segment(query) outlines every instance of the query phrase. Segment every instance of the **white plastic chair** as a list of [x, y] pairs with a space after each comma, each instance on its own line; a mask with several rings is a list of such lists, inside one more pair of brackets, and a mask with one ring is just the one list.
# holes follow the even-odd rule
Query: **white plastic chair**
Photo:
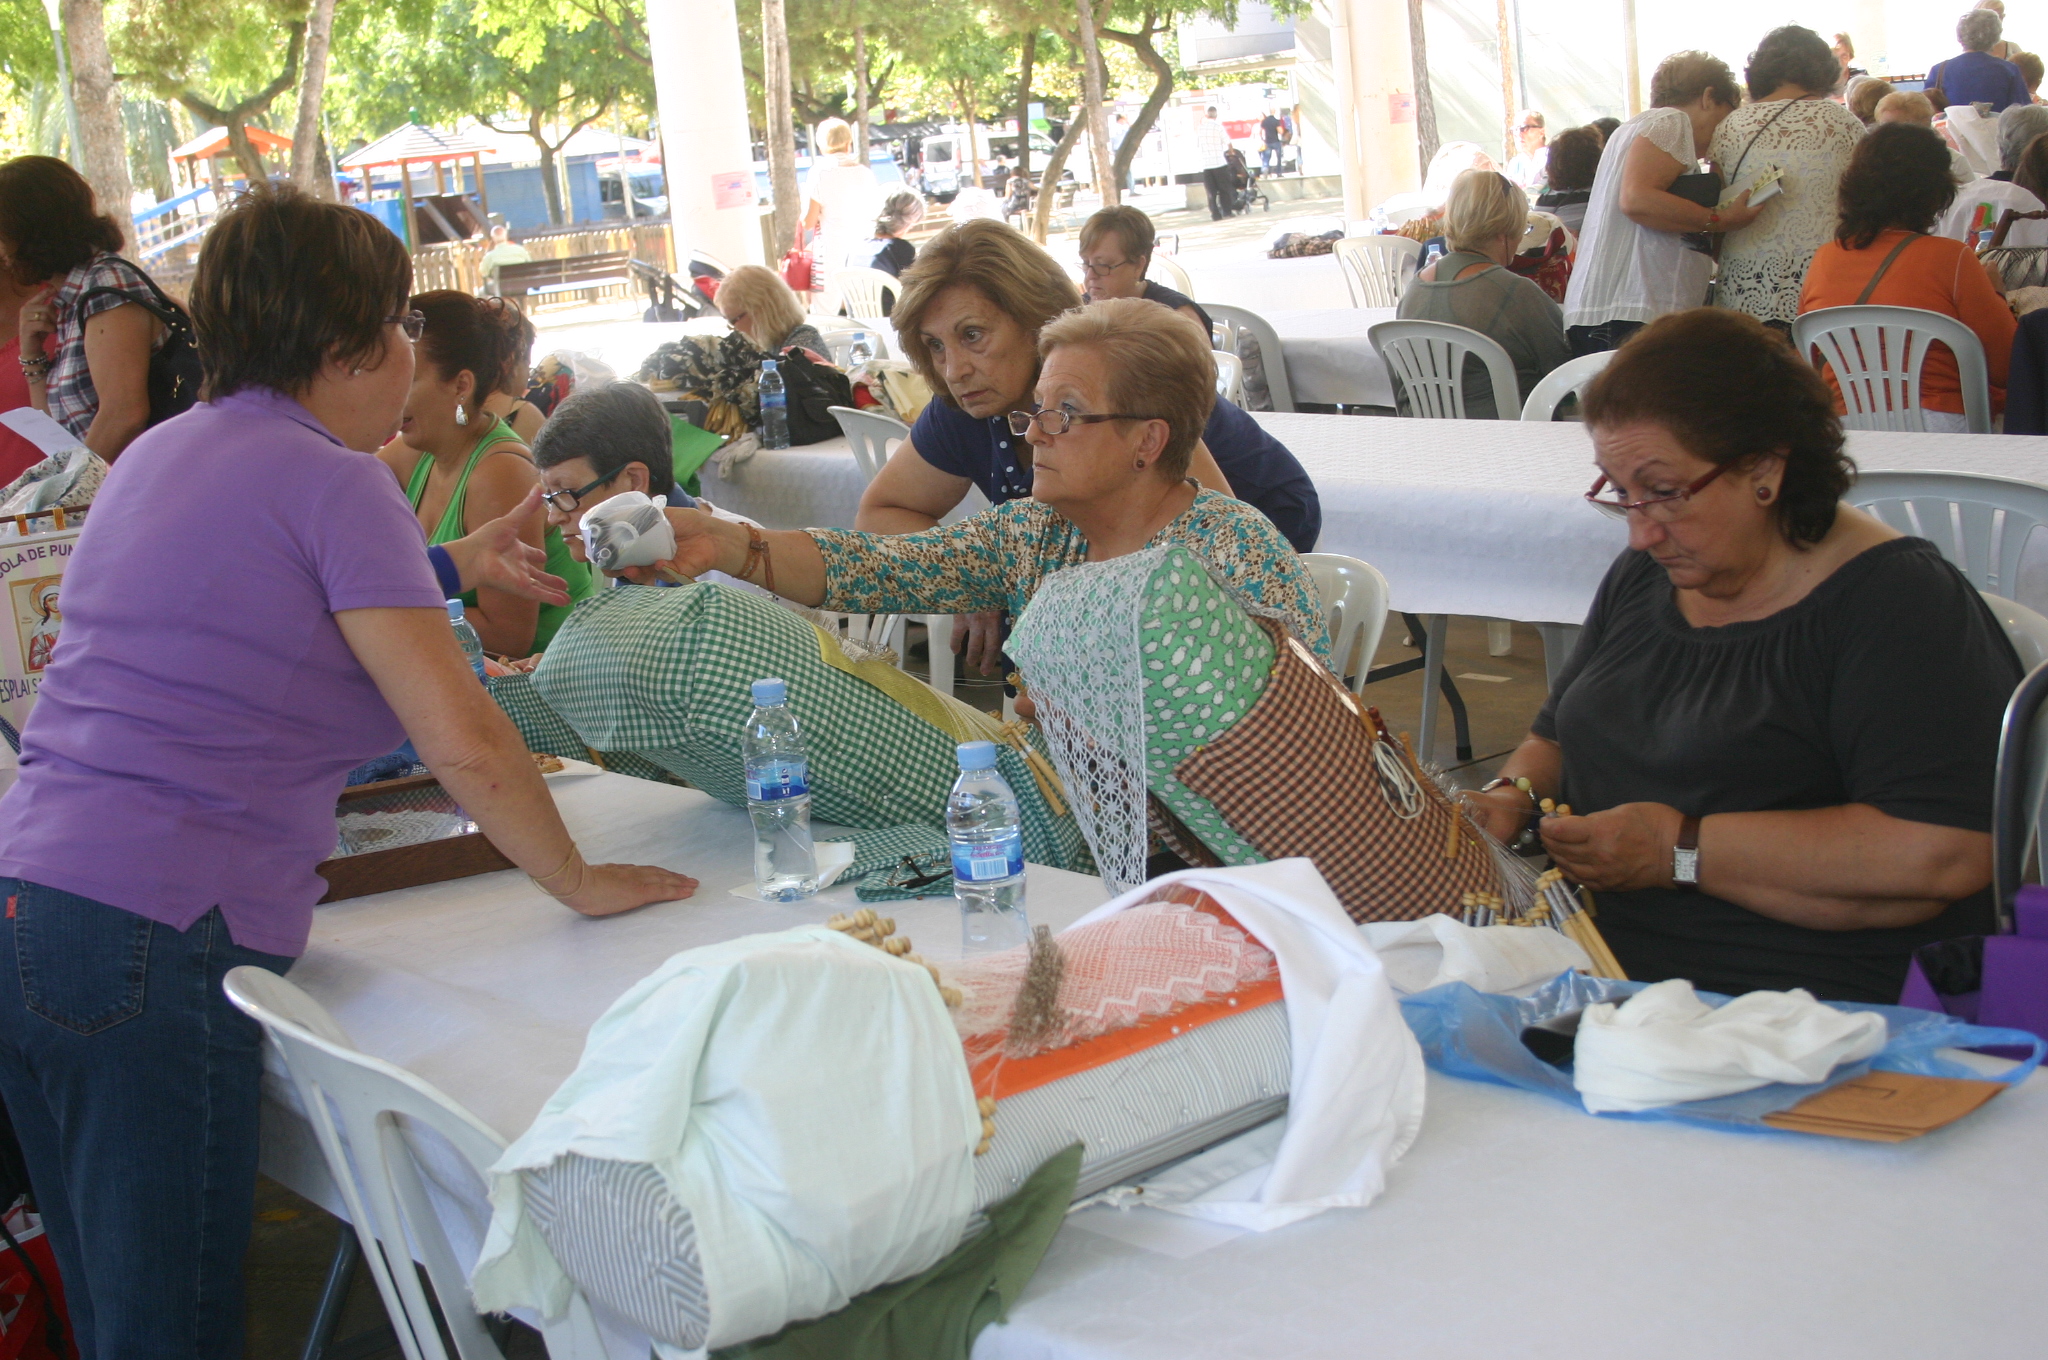
[[1302, 555], [1300, 561], [1313, 579], [1322, 602], [1331, 639], [1334, 668], [1355, 695], [1362, 692], [1379, 645], [1387, 617], [1389, 586], [1382, 572], [1357, 558], [1336, 554], [1312, 553]]
[[1945, 344], [1955, 356], [1969, 433], [1990, 433], [1991, 409], [1987, 364], [1978, 336], [1958, 319], [1923, 309], [1865, 305], [1825, 308], [1803, 314], [1793, 322], [1792, 337], [1796, 351], [1810, 359], [1816, 348], [1827, 366], [1833, 369], [1848, 412], [1841, 423], [1851, 429], [1925, 431], [1920, 384], [1926, 356], [1933, 342]]
[[901, 295], [902, 285], [897, 278], [883, 271], [871, 268], [852, 268], [838, 271], [830, 277], [833, 288], [841, 296], [847, 314], [855, 319], [873, 324], [887, 320], [883, 308], [883, 290], [887, 288]]
[[1221, 304], [1205, 303], [1204, 308], [1210, 315], [1215, 327], [1211, 343], [1220, 351], [1242, 356], [1243, 339], [1248, 335], [1257, 346], [1268, 391], [1274, 412], [1294, 412], [1296, 408], [1287, 374], [1282, 342], [1269, 322], [1250, 310]]
[[1216, 389], [1218, 397], [1225, 399], [1240, 407], [1244, 406], [1244, 392], [1242, 362], [1236, 354], [1215, 349], [1211, 354], [1217, 370]]
[[1195, 290], [1190, 276], [1171, 254], [1156, 249], [1148, 264], [1147, 275], [1190, 298], [1195, 297]]
[[1994, 902], [2003, 932], [2011, 929], [2016, 894], [2023, 884], [2042, 880], [2043, 859], [2048, 859], [2048, 666], [2038, 666], [2029, 671], [2011, 697], [2004, 716], [1995, 779], [1993, 821]]
[[[359, 1051], [325, 1009], [294, 984], [263, 969], [243, 965], [228, 972], [223, 987], [230, 1002], [260, 1024], [281, 1055], [335, 1182], [406, 1360], [449, 1360], [428, 1299], [412, 1261], [416, 1248], [460, 1360], [504, 1360], [471, 1306], [466, 1272], [433, 1209], [407, 1128], [431, 1130], [453, 1147], [482, 1182], [504, 1151], [505, 1141], [467, 1110], [415, 1074]], [[550, 1355], [559, 1360], [605, 1360], [606, 1350], [586, 1300], [576, 1293], [561, 1321], [541, 1324]]]
[[1333, 253], [1343, 270], [1354, 308], [1396, 308], [1408, 284], [1419, 270], [1423, 243], [1406, 237], [1387, 235], [1345, 237], [1334, 243]]
[[852, 348], [857, 337], [865, 335], [872, 359], [887, 359], [891, 357], [886, 337], [887, 332], [872, 325], [842, 323], [835, 326], [818, 326], [819, 331], [834, 363], [842, 368], [851, 368], [853, 364]]
[[1979, 591], [1982, 597], [2012, 644], [2024, 671], [2030, 673], [2048, 660], [2048, 617], [2014, 601], [1987, 591]]
[[1417, 417], [1467, 419], [1463, 379], [1466, 356], [1478, 356], [1490, 375], [1497, 417], [1511, 419], [1521, 410], [1518, 379], [1512, 360], [1496, 341], [1469, 328], [1427, 320], [1397, 320], [1377, 323], [1368, 329], [1368, 339], [1393, 377], [1398, 391], [1406, 391], [1411, 415]]
[[1537, 383], [1530, 393], [1522, 408], [1520, 419], [1524, 421], [1548, 422], [1552, 420], [1556, 409], [1567, 396], [1577, 396], [1599, 374], [1613, 357], [1614, 351], [1602, 351], [1572, 359], [1553, 370]]
[[1861, 472], [1844, 501], [1868, 512], [1903, 533], [1928, 539], [1978, 590], [2009, 598], [2017, 589], [2021, 560], [2031, 533], [2048, 522], [2048, 489], [2030, 482], [1974, 474], [1926, 471]]
[[[871, 482], [893, 454], [892, 445], [909, 438], [911, 427], [896, 419], [878, 412], [835, 406], [828, 408], [842, 430], [865, 481]], [[843, 615], [846, 640], [875, 647], [895, 647], [900, 661], [908, 644], [905, 615]], [[953, 693], [953, 673], [939, 653], [950, 650], [951, 616], [924, 616], [928, 636], [927, 643], [931, 661], [929, 682], [942, 693]]]

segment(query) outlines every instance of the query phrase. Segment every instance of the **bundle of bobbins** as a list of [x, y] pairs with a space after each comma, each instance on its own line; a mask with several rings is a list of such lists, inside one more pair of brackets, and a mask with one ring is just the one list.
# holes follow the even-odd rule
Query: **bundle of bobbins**
[[[911, 941], [905, 936], [897, 935], [895, 918], [878, 916], [872, 909], [864, 907], [851, 914], [835, 914], [825, 922], [828, 927], [879, 949], [905, 962], [923, 967], [930, 975], [946, 1006], [957, 1009], [965, 998], [958, 989], [944, 982], [937, 968], [914, 953]], [[996, 1132], [993, 1117], [996, 1106], [995, 1098], [986, 1096], [978, 1098], [977, 1107], [981, 1123], [981, 1136], [974, 1150], [974, 1156], [981, 1156], [989, 1150]]]

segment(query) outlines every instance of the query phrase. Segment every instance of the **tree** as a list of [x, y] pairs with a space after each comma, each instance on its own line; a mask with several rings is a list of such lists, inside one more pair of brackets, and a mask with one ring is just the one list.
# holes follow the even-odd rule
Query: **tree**
[[763, 56], [763, 83], [767, 129], [766, 148], [773, 205], [771, 256], [778, 259], [796, 244], [800, 210], [795, 169], [795, 139], [792, 115], [789, 47], [784, 0], [761, 0], [761, 37]]
[[76, 113], [76, 156], [81, 173], [92, 186], [101, 210], [112, 215], [128, 239], [134, 236], [130, 210], [132, 191], [126, 141], [111, 49], [108, 42], [102, 0], [62, 0], [62, 19], [72, 83], [72, 98]]
[[1097, 184], [1105, 206], [1115, 206], [1119, 201], [1120, 177], [1113, 171], [1108, 140], [1107, 120], [1104, 105], [1104, 72], [1098, 42], [1093, 0], [1076, 0], [1078, 34], [1083, 62], [1084, 120], [1088, 126]]
[[305, 0], [214, 0], [202, 7], [171, 0], [142, 0], [131, 5], [115, 46], [123, 67], [159, 96], [178, 103], [206, 124], [225, 127], [235, 158], [251, 185], [267, 180], [270, 168], [246, 133], [247, 124], [264, 120], [273, 101], [297, 82], [299, 60], [305, 37]]
[[332, 196], [332, 181], [320, 172], [321, 109], [327, 72], [336, 0], [315, 0], [305, 28], [303, 61], [304, 70], [301, 78], [291, 168], [291, 181], [301, 190], [324, 198]]

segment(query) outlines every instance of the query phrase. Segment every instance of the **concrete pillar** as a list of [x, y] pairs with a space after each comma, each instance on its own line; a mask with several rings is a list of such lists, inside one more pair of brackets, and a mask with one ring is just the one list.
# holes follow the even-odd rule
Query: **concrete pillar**
[[679, 257], [691, 247], [708, 252], [729, 268], [764, 262], [763, 239], [759, 224], [737, 21], [733, 0], [647, 0], [647, 24], [675, 244]]
[[1364, 218], [1372, 207], [1394, 194], [1416, 190], [1421, 186], [1408, 16], [1404, 0], [1319, 0], [1318, 9], [1326, 13], [1338, 128], [1338, 147], [1347, 218]]

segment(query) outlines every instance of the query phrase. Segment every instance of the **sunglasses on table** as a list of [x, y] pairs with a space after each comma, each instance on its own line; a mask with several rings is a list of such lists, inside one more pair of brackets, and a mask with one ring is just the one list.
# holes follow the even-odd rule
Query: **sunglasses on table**
[[1063, 435], [1074, 425], [1124, 420], [1143, 420], [1165, 419], [1158, 416], [1130, 414], [1087, 414], [1070, 412], [1064, 408], [1041, 408], [1033, 411], [1011, 411], [1007, 417], [1008, 428], [1015, 435], [1026, 435], [1034, 423], [1049, 436], [1056, 437]]
[[1585, 495], [1586, 500], [1595, 507], [1617, 518], [1625, 518], [1631, 512], [1642, 512], [1654, 520], [1667, 521], [1677, 516], [1689, 500], [1723, 474], [1730, 465], [1725, 464], [1670, 495], [1650, 497], [1636, 501], [1624, 500], [1618, 490], [1611, 496], [1603, 496], [1599, 493], [1611, 483], [1605, 473], [1599, 477]]

